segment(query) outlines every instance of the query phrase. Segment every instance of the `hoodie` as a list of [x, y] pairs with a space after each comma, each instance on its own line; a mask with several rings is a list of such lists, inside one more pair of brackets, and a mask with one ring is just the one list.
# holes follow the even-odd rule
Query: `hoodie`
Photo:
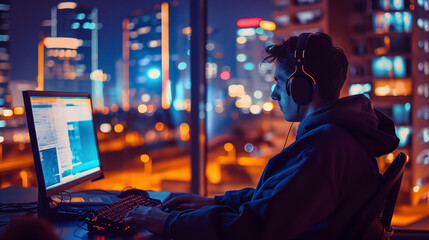
[[164, 223], [165, 232], [173, 239], [343, 239], [352, 217], [372, 195], [376, 191], [379, 173], [375, 157], [390, 153], [397, 147], [399, 140], [396, 136], [393, 122], [386, 116], [372, 107], [371, 101], [361, 94], [339, 99], [321, 107], [306, 117], [299, 125], [295, 142], [269, 160], [256, 188], [248, 188], [236, 191], [228, 191], [222, 196], [216, 196], [216, 205], [195, 210], [175, 211], [171, 212]]

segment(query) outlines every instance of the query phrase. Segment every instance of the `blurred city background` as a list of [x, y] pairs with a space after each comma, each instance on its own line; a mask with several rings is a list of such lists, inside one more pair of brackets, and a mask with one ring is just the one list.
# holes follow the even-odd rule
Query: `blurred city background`
[[[127, 186], [149, 190], [190, 191], [191, 170], [190, 159], [190, 111], [191, 107], [190, 52], [190, 0], [125, 0], [87, 0], [64, 2], [51, 0], [35, 1], [13, 0], [0, 0], [0, 188], [11, 186], [37, 187], [37, 183], [22, 98], [22, 90], [39, 90], [85, 92], [91, 93], [105, 179], [81, 185], [77, 188], [120, 190]], [[268, 160], [282, 149], [290, 123], [285, 122], [276, 104], [269, 96], [274, 85], [272, 64], [260, 64], [264, 56], [264, 47], [303, 32], [323, 31], [331, 35], [336, 45], [344, 49], [350, 62], [349, 74], [341, 96], [365, 94], [375, 105], [395, 121], [400, 144], [396, 152], [378, 158], [380, 170], [384, 171], [400, 150], [409, 156], [393, 222], [396, 226], [417, 230], [428, 230], [429, 208], [429, 0], [234, 0], [208, 1], [208, 18], [205, 73], [207, 85], [207, 101], [199, 106], [205, 110], [208, 152], [206, 174], [208, 195], [212, 196], [228, 190], [255, 186]], [[294, 142], [295, 124], [286, 144]]]

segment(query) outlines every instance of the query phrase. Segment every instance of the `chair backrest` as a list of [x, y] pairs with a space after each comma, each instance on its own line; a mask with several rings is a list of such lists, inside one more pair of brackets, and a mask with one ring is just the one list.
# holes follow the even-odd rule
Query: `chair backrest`
[[347, 239], [387, 239], [385, 233], [388, 232], [392, 232], [391, 225], [391, 221], [394, 209], [399, 191], [407, 158], [406, 153], [400, 152], [382, 176], [383, 176], [381, 183], [380, 183], [377, 191], [371, 198], [359, 211], [354, 217], [350, 231], [349, 229]]

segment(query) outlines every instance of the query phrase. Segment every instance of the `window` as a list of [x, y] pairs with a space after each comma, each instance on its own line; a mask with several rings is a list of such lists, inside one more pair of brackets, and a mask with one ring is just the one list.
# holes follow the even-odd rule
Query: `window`
[[417, 135], [418, 141], [420, 143], [428, 143], [429, 141], [429, 127], [421, 129], [418, 133], [418, 137]]
[[387, 12], [380, 12], [373, 14], [373, 31], [378, 34], [387, 33], [391, 32], [396, 33], [411, 32], [412, 24], [412, 16], [410, 12], [397, 12], [393, 13]]
[[396, 131], [396, 134], [400, 140], [398, 147], [409, 147], [410, 145], [411, 135], [412, 131], [412, 127], [408, 126], [402, 126], [398, 127], [395, 127]]
[[429, 97], [429, 84], [426, 83], [418, 85], [417, 90], [417, 94], [420, 96], [427, 98]]
[[418, 119], [425, 120], [429, 120], [429, 106], [425, 106], [418, 109], [417, 114]]
[[349, 88], [349, 95], [364, 94], [368, 97], [369, 97], [368, 93], [372, 90], [370, 89], [372, 88], [370, 83], [366, 83], [362, 84], [351, 84]]
[[412, 92], [412, 84], [411, 79], [376, 79], [373, 84], [374, 88], [374, 94], [377, 96], [407, 96], [411, 94]]
[[373, 58], [372, 63], [372, 76], [376, 78], [402, 78], [406, 77], [409, 71], [407, 62], [404, 57], [399, 56], [391, 57], [381, 56], [383, 57], [379, 57]]
[[391, 118], [395, 123], [396, 124], [410, 124], [411, 122], [411, 105], [410, 103], [407, 103], [403, 104], [394, 104], [389, 106], [377, 107], [377, 108]]
[[306, 24], [318, 21], [319, 20], [322, 18], [323, 14], [322, 10], [312, 10], [310, 11], [303, 11], [296, 13], [295, 17], [294, 19], [296, 23], [302, 24]]

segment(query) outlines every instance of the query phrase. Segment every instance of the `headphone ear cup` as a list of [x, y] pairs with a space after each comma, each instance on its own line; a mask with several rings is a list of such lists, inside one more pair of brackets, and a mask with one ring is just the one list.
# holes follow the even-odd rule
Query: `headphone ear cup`
[[315, 93], [315, 87], [311, 79], [309, 79], [304, 77], [296, 76], [297, 77], [292, 77], [290, 80], [290, 94], [294, 102], [299, 105], [305, 105], [309, 103], [313, 100]]

